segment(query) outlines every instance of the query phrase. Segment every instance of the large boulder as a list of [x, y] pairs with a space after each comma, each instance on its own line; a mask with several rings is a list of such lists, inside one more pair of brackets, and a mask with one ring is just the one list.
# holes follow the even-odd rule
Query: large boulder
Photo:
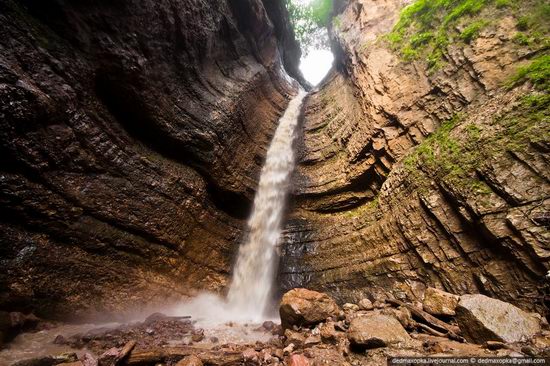
[[340, 309], [334, 300], [326, 294], [301, 288], [296, 288], [285, 293], [281, 301], [279, 311], [283, 328], [289, 328], [294, 325], [301, 326], [308, 326], [317, 324], [325, 320], [330, 317], [336, 318], [338, 316]]
[[437, 289], [430, 287], [425, 290], [423, 302], [423, 310], [433, 315], [452, 316], [456, 314], [455, 310], [459, 300], [459, 296]]
[[479, 294], [473, 295], [465, 295], [461, 296], [456, 310], [456, 319], [461, 330], [465, 338], [470, 341], [479, 344], [489, 341], [498, 341], [511, 343], [528, 340], [541, 330], [540, 325], [540, 321], [532, 315], [508, 303]]
[[369, 316], [357, 317], [350, 322], [348, 333], [348, 338], [352, 346], [363, 348], [370, 348], [385, 347], [391, 344], [400, 343], [404, 343], [411, 340], [411, 338], [398, 320], [391, 316], [380, 314], [374, 314]]

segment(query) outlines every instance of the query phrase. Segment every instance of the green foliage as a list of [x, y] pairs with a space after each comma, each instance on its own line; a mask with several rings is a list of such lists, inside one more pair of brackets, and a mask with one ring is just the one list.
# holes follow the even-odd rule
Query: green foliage
[[464, 42], [469, 43], [478, 35], [481, 30], [489, 24], [489, 22], [485, 20], [479, 20], [475, 21], [469, 25], [461, 32], [460, 37]]
[[519, 32], [517, 33], [516, 33], [513, 39], [515, 43], [525, 46], [530, 44], [530, 41], [528, 37], [523, 33]]
[[495, 4], [498, 9], [501, 9], [509, 7], [512, 5], [512, 1], [510, 0], [496, 0]]
[[[476, 172], [481, 168], [487, 159], [494, 158], [509, 151], [521, 152], [526, 150], [534, 143], [550, 141], [550, 95], [546, 92], [533, 92], [520, 98], [506, 112], [495, 115], [490, 123], [478, 124], [474, 122], [463, 124], [464, 117], [457, 116], [444, 123], [418, 146], [403, 161], [404, 166], [409, 175], [409, 182], [422, 192], [435, 180], [446, 183], [459, 190], [467, 196], [471, 194], [486, 194], [491, 192], [490, 188], [483, 182], [478, 179]], [[460, 130], [453, 134], [454, 129]], [[489, 129], [486, 133], [485, 128]]]
[[[545, 0], [417, 0], [403, 9], [399, 19], [392, 31], [385, 38], [389, 43], [392, 49], [400, 53], [405, 62], [425, 58], [430, 69], [434, 70], [444, 63], [444, 56], [449, 45], [458, 41], [470, 43], [480, 34], [481, 30], [488, 26], [493, 17], [501, 17], [510, 15], [508, 8], [513, 8], [513, 15], [516, 16], [517, 28], [523, 31], [514, 37], [514, 42], [519, 45], [539, 48], [550, 47], [550, 3]], [[484, 19], [480, 14], [485, 8], [492, 9], [484, 14], [490, 14], [491, 19]], [[456, 31], [463, 26], [461, 33]]]
[[511, 88], [519, 84], [528, 80], [532, 83], [536, 89], [550, 92], [550, 55], [544, 54], [535, 58], [526, 66], [520, 67], [507, 84], [507, 88]]
[[[425, 55], [430, 68], [437, 68], [440, 64], [444, 53], [451, 40], [451, 32], [454, 23], [465, 16], [477, 14], [491, 0], [417, 0], [402, 10], [399, 20], [392, 31], [386, 38], [395, 50], [400, 51], [406, 62]], [[470, 42], [488, 22], [482, 20], [474, 22], [466, 28], [460, 38], [466, 42]]]
[[530, 20], [528, 16], [521, 16], [517, 21], [517, 22], [516, 26], [519, 30], [524, 31], [528, 30], [530, 26]]
[[310, 4], [305, 4], [296, 0], [285, 0], [286, 6], [289, 12], [291, 22], [297, 39], [301, 45], [303, 50], [306, 54], [312, 49], [329, 49], [328, 37], [324, 33], [330, 19], [333, 4], [333, 0], [313, 0]]

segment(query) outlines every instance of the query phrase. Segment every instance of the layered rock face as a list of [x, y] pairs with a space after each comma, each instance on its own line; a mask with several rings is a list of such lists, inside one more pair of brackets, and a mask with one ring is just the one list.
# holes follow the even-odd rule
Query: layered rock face
[[71, 2], [26, 0], [0, 2], [0, 146], [3, 164], [0, 176], [1, 243], [0, 308], [32, 309], [47, 317], [79, 317], [159, 303], [191, 294], [194, 289], [220, 290], [225, 286], [236, 249], [240, 241], [265, 152], [278, 119], [298, 87], [284, 72], [283, 63], [295, 77], [300, 52], [280, 1], [239, 1], [85, 1]]
[[547, 285], [544, 277], [549, 267], [548, 226], [549, 195], [548, 156], [548, 124], [547, 99], [540, 113], [527, 100], [543, 96], [528, 83], [509, 91], [503, 86], [517, 70], [545, 51], [540, 45], [517, 43], [518, 17], [532, 10], [524, 9], [482, 9], [478, 16], [490, 20], [476, 37], [462, 41], [459, 36], [468, 24], [448, 25], [449, 32], [459, 33], [444, 49], [440, 66], [431, 68], [423, 58], [408, 60], [393, 48], [385, 35], [391, 32], [408, 1], [392, 0], [380, 1], [352, 0], [338, 6], [330, 31], [337, 60], [334, 71], [306, 101], [302, 144], [298, 147], [301, 159], [295, 175], [296, 184], [290, 216], [286, 231], [281, 278], [283, 287], [303, 286], [327, 291], [342, 302], [367, 297], [391, 296], [420, 300], [425, 287], [429, 285], [457, 294], [482, 293], [509, 301], [526, 309], [543, 311]]

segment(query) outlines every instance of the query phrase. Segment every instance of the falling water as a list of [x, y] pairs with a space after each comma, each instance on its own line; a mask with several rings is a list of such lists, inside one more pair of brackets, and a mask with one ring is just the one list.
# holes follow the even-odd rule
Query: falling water
[[291, 100], [284, 114], [281, 118], [270, 146], [267, 152], [266, 160], [262, 169], [258, 188], [254, 201], [253, 211], [248, 223], [250, 231], [246, 242], [240, 247], [228, 296], [229, 306], [242, 312], [254, 319], [261, 319], [267, 308], [275, 277], [275, 269], [278, 263], [276, 248], [280, 235], [285, 199], [288, 191], [290, 176], [294, 167], [294, 158], [293, 143], [302, 101], [306, 93], [301, 90], [298, 95]]

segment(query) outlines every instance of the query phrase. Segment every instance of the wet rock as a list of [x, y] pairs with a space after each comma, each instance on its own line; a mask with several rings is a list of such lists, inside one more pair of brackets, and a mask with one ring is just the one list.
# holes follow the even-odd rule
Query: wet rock
[[461, 330], [465, 338], [472, 342], [481, 344], [487, 341], [496, 341], [512, 343], [528, 340], [541, 330], [539, 321], [535, 317], [511, 304], [479, 294], [474, 295], [465, 295], [461, 296], [456, 310], [456, 319]]
[[459, 300], [459, 296], [437, 289], [430, 287], [428, 287], [425, 292], [423, 302], [423, 310], [433, 315], [453, 316], [456, 314], [455, 310]]
[[193, 342], [199, 342], [203, 340], [204, 338], [204, 330], [202, 329], [196, 329], [192, 331], [192, 336], [191, 338]]
[[373, 314], [373, 315], [357, 317], [351, 320], [347, 336], [352, 346], [359, 349], [383, 347], [391, 344], [408, 342], [410, 338], [408, 334], [399, 321], [393, 317], [380, 314]]
[[280, 306], [279, 311], [283, 328], [288, 328], [294, 325], [299, 326], [308, 326], [317, 324], [325, 320], [330, 317], [334, 317], [338, 316], [340, 310], [335, 301], [326, 294], [301, 288], [294, 289], [284, 294]]
[[213, 343], [217, 343], [219, 342], [219, 338], [214, 336], [213, 336], [209, 338], [210, 342]]
[[26, 314], [19, 312], [10, 312], [0, 311], [0, 349], [3, 344], [8, 342], [18, 335], [20, 333], [26, 331], [31, 331], [37, 328], [41, 321], [40, 319], [33, 314]]
[[191, 356], [187, 356], [181, 360], [175, 365], [177, 366], [203, 366], [203, 363], [200, 358], [194, 355], [189, 355]]
[[289, 357], [288, 363], [287, 361], [288, 366], [310, 366], [310, 364], [308, 358], [303, 355], [299, 354], [294, 354]]
[[374, 307], [372, 303], [369, 299], [365, 298], [361, 300], [360, 300], [358, 304], [359, 308], [362, 310], [368, 311], [373, 309]]

